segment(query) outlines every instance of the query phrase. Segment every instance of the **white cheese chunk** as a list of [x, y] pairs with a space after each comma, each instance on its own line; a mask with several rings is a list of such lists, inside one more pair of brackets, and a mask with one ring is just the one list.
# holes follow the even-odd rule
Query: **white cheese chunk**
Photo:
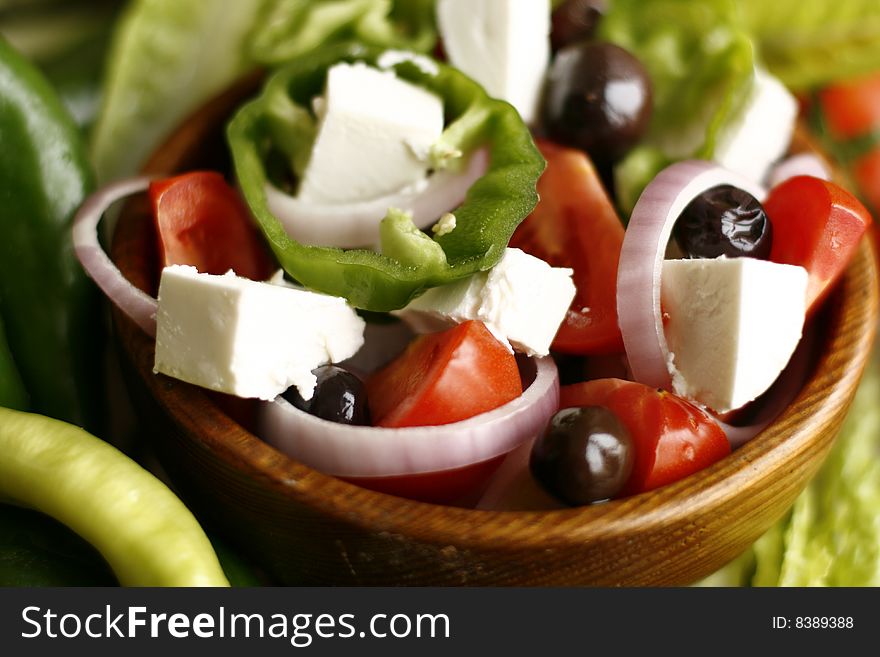
[[444, 125], [444, 108], [440, 98], [424, 89], [400, 79], [392, 71], [381, 71], [360, 63], [334, 65], [328, 72], [325, 93], [313, 103], [319, 119], [318, 132], [311, 155], [299, 185], [298, 198], [304, 201], [319, 204], [338, 204], [371, 199], [406, 188], [423, 180], [427, 174], [431, 147], [441, 135]]
[[744, 107], [720, 132], [713, 159], [722, 166], [757, 182], [764, 180], [771, 166], [787, 152], [793, 133], [798, 113], [797, 101], [779, 80], [759, 68], [755, 73], [753, 87]]
[[807, 272], [803, 267], [779, 264], [750, 258], [668, 260], [664, 262], [662, 276], [662, 305], [665, 317], [665, 333], [671, 354], [670, 371], [675, 392], [720, 412], [736, 409], [753, 400], [769, 388], [787, 364], [800, 339], [806, 310]]
[[526, 123], [531, 123], [536, 119], [545, 75], [550, 59], [550, 0], [438, 0], [436, 11], [438, 24], [445, 50], [452, 64], [481, 84], [490, 96], [508, 101], [517, 109]]
[[363, 343], [364, 322], [343, 299], [292, 287], [288, 285], [253, 281], [228, 274], [221, 276], [198, 273], [194, 267], [170, 266], [163, 269], [158, 296], [157, 329], [154, 371], [209, 389], [242, 397], [271, 400], [294, 384], [305, 400], [311, 398], [317, 381], [311, 370], [328, 362], [339, 362], [352, 356]]
[[470, 320], [482, 320], [497, 339], [526, 354], [543, 356], [549, 353], [550, 345], [575, 295], [575, 286], [571, 279], [572, 269], [553, 268], [545, 262], [518, 249], [508, 248], [499, 263], [492, 269], [453, 283], [430, 289], [395, 314], [402, 318], [417, 332], [433, 332]]

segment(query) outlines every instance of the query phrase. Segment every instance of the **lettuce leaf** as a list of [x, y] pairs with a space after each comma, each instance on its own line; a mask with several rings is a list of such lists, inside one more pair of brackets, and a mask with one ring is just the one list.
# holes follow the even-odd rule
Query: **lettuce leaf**
[[755, 42], [762, 60], [769, 70], [791, 88], [799, 90], [820, 86], [835, 80], [854, 77], [877, 70], [880, 65], [880, 4], [875, 0], [760, 0], [740, 0], [739, 5], [744, 23]]
[[880, 403], [880, 350], [875, 349], [872, 361], [861, 384], [838, 441], [825, 464], [795, 504], [787, 532], [779, 584], [786, 586], [880, 586]]
[[622, 209], [628, 214], [646, 184], [670, 161], [691, 157], [712, 158], [719, 131], [740, 111], [754, 80], [754, 54], [751, 41], [744, 29], [734, 0], [707, 0], [700, 2], [685, 0], [616, 0], [600, 24], [600, 37], [613, 42], [630, 51], [645, 65], [652, 80], [654, 97], [654, 109], [646, 140], [620, 163], [615, 174]]
[[[329, 43], [354, 38], [371, 45], [427, 51], [436, 43], [432, 0], [235, 0], [133, 0], [117, 26], [109, 55], [103, 102], [91, 141], [92, 158], [101, 182], [135, 173], [149, 155], [185, 116], [247, 72], [259, 65], [273, 66]], [[306, 130], [289, 137], [299, 139], [307, 135], [307, 125], [300, 123]]]
[[790, 513], [775, 525], [740, 557], [703, 581], [699, 585], [806, 586], [880, 586], [880, 403], [880, 346], [876, 348], [835, 446], [819, 472], [796, 501]]
[[426, 52], [437, 42], [433, 16], [433, 0], [277, 0], [266, 5], [262, 18], [256, 25], [251, 37], [250, 54], [255, 61], [272, 66], [289, 61], [321, 46], [336, 42], [357, 41], [369, 45], [387, 48], [397, 48]]
[[92, 137], [91, 150], [99, 181], [104, 182], [136, 172], [149, 154], [187, 114], [228, 85], [251, 66], [245, 50], [246, 39], [265, 0], [237, 0], [233, 2], [218, 0], [137, 0], [128, 7], [117, 28], [109, 56], [102, 107]]

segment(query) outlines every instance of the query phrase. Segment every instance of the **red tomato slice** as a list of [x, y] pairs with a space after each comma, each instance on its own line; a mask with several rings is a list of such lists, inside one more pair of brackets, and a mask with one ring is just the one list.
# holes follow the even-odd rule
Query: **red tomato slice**
[[880, 144], [871, 151], [856, 160], [853, 164], [853, 173], [861, 191], [867, 201], [876, 211], [880, 211]]
[[366, 384], [372, 419], [377, 426], [394, 427], [440, 425], [459, 421], [496, 408], [518, 397], [522, 392], [522, 385], [514, 355], [492, 335], [482, 322], [468, 321], [442, 332], [417, 337], [399, 357], [369, 378]]
[[773, 188], [763, 205], [772, 224], [773, 238], [770, 260], [779, 263], [804, 266], [809, 274], [807, 294], [808, 314], [827, 294], [846, 268], [862, 237], [871, 224], [871, 214], [854, 196], [834, 183], [807, 176], [799, 176], [790, 179]]
[[846, 139], [865, 135], [880, 126], [880, 75], [875, 75], [848, 82], [836, 84], [822, 90], [819, 94], [819, 102], [831, 136], [837, 139]]
[[480, 495], [486, 487], [490, 478], [504, 459], [503, 455], [483, 462], [460, 468], [414, 475], [383, 477], [349, 477], [345, 480], [365, 488], [379, 492], [430, 503], [473, 507], [479, 500]]
[[547, 168], [538, 182], [537, 189], [541, 200], [530, 216], [518, 227], [509, 244], [542, 259], [554, 266], [573, 268], [577, 293], [552, 345], [555, 351], [573, 354], [602, 354], [623, 352], [623, 344], [617, 320], [616, 302], [616, 283], [619, 258], [624, 236], [624, 228], [594, 167], [583, 152], [539, 140], [538, 145], [547, 162]]
[[714, 463], [730, 453], [730, 445], [722, 429], [706, 412], [674, 394], [637, 383], [615, 379], [603, 379], [561, 387], [560, 408], [596, 405], [605, 407], [614, 412], [632, 436], [635, 448], [633, 472], [621, 492], [622, 497], [655, 489], [683, 478]]
[[272, 274], [274, 267], [266, 246], [251, 218], [249, 211], [233, 188], [228, 185], [220, 174], [215, 172], [197, 171], [154, 182], [150, 186], [149, 192], [159, 239], [160, 251], [163, 266], [177, 264], [195, 266], [200, 272], [220, 275], [232, 270], [238, 275], [255, 280], [264, 280]]

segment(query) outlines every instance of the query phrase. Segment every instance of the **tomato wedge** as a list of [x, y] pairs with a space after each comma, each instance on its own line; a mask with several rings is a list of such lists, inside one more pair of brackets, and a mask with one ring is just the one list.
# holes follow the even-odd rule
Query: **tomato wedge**
[[860, 189], [867, 202], [873, 207], [875, 211], [880, 211], [880, 142], [873, 150], [854, 161], [852, 167], [853, 174]]
[[824, 126], [833, 142], [832, 152], [836, 146], [843, 146], [849, 153], [844, 152], [844, 156], [866, 201], [876, 209], [880, 209], [880, 74], [873, 74], [868, 76], [832, 85], [820, 91], [817, 96]]
[[808, 273], [807, 304], [808, 314], [822, 301], [845, 270], [861, 239], [872, 223], [871, 215], [861, 202], [844, 189], [834, 183], [808, 176], [797, 176], [786, 181], [772, 189], [764, 203], [765, 210], [772, 224], [773, 240], [770, 257], [773, 262], [804, 266]]
[[637, 383], [615, 379], [601, 379], [562, 387], [560, 399], [560, 408], [587, 406], [603, 406], [614, 412], [632, 436], [635, 449], [633, 471], [621, 492], [622, 497], [655, 489], [683, 478], [708, 466], [730, 453], [730, 445], [722, 429], [706, 412], [674, 394]]
[[870, 76], [829, 86], [818, 93], [818, 99], [827, 126], [834, 139], [845, 139], [863, 136], [877, 129], [880, 124], [880, 75], [875, 74]]
[[623, 344], [617, 320], [616, 283], [619, 258], [624, 236], [624, 228], [593, 165], [582, 151], [560, 146], [547, 141], [538, 140], [538, 146], [547, 161], [547, 167], [537, 185], [540, 201], [530, 216], [518, 227], [509, 244], [546, 261], [554, 267], [572, 267], [577, 293], [552, 345], [554, 351], [572, 354], [605, 354], [623, 352]]
[[389, 427], [440, 425], [459, 421], [496, 408], [518, 397], [522, 392], [522, 385], [514, 355], [490, 333], [482, 322], [468, 321], [442, 332], [417, 337], [400, 356], [368, 379], [366, 384], [371, 414], [375, 425]]
[[274, 267], [268, 251], [251, 218], [249, 211], [234, 189], [228, 185], [218, 172], [197, 171], [154, 182], [150, 186], [149, 193], [159, 240], [162, 266], [177, 264], [195, 266], [200, 272], [220, 275], [232, 270], [240, 276], [256, 280], [264, 280], [272, 274]]

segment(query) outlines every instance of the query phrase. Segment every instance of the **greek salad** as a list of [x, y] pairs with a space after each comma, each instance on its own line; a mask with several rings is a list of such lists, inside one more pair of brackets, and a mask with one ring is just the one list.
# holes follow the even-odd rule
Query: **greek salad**
[[[227, 125], [232, 171], [190, 171], [163, 179], [133, 178], [111, 183], [89, 198], [77, 216], [73, 236], [80, 262], [111, 300], [156, 340], [154, 372], [226, 395], [254, 400], [253, 432], [302, 463], [369, 488], [426, 501], [501, 509], [590, 504], [649, 491], [704, 469], [756, 435], [793, 399], [808, 366], [810, 327], [872, 222], [861, 201], [831, 180], [827, 165], [815, 155], [788, 155], [800, 108], [798, 99], [763, 64], [730, 3], [707, 3], [697, 12], [679, 2], [506, 0], [436, 0], [438, 40], [429, 53], [355, 40], [324, 45], [272, 67], [259, 94], [242, 105]], [[161, 258], [155, 298], [126, 282], [102, 249], [96, 232], [104, 212], [119, 199], [141, 192], [149, 194]]]

